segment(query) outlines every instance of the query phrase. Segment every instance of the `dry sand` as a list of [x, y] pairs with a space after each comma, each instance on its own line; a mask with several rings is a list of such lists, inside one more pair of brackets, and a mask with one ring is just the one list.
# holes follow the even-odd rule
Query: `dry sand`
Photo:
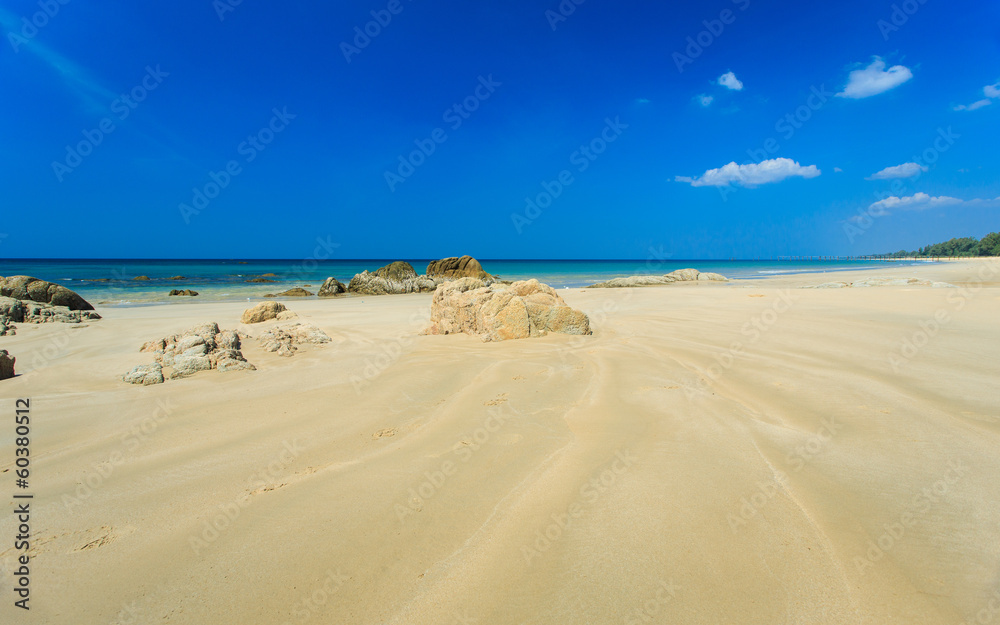
[[[31, 618], [11, 606], [13, 514], [0, 520], [5, 596], [0, 615], [7, 622], [95, 624], [468, 623], [958, 623], [1000, 604], [1000, 325], [1000, 266], [977, 261], [722, 284], [683, 284], [643, 289], [561, 291], [568, 303], [590, 314], [595, 334], [488, 343], [466, 336], [418, 336], [429, 314], [430, 294], [286, 302], [291, 308], [339, 341], [279, 359], [246, 340], [244, 352], [258, 372], [208, 373], [151, 387], [126, 386], [119, 375], [153, 358], [137, 351], [143, 342], [207, 321], [237, 328], [242, 304], [198, 304], [100, 310], [105, 319], [85, 327], [19, 324], [18, 335], [0, 341], [18, 360], [19, 377], [2, 383], [4, 500], [12, 489], [14, 397], [31, 397], [34, 502]], [[966, 288], [893, 287], [825, 290], [789, 288], [873, 274], [943, 280]]]

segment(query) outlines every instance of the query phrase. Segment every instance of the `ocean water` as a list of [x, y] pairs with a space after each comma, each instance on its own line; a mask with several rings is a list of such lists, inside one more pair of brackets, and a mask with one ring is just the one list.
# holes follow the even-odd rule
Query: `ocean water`
[[[371, 271], [390, 262], [384, 259], [354, 260], [184, 260], [112, 259], [0, 259], [0, 276], [28, 275], [66, 286], [96, 305], [117, 306], [246, 300], [258, 300], [268, 293], [276, 293], [299, 286], [315, 293], [326, 278], [332, 276], [347, 284], [355, 274], [367, 269]], [[802, 261], [669, 260], [480, 260], [486, 271], [510, 280], [535, 278], [556, 288], [580, 287], [617, 277], [645, 274], [661, 275], [677, 269], [693, 267], [706, 272], [716, 272], [737, 280], [809, 272], [831, 272], [881, 267], [888, 261], [848, 261], [844, 260]], [[171, 289], [191, 289], [199, 292], [199, 297], [168, 297]], [[420, 274], [425, 272], [428, 260], [408, 260]], [[246, 281], [270, 273], [273, 283], [251, 283]], [[897, 264], [915, 264], [923, 261], [891, 261]], [[148, 276], [150, 281], [135, 281], [137, 276]], [[177, 275], [184, 279], [172, 280]]]

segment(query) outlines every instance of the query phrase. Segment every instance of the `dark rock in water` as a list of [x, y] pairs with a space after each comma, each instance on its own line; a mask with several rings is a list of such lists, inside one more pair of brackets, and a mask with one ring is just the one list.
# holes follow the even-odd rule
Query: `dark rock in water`
[[479, 261], [469, 255], [465, 255], [461, 257], [452, 257], [430, 262], [427, 268], [426, 275], [429, 277], [442, 277], [451, 279], [455, 279], [465, 277], [471, 277], [483, 280], [490, 280], [494, 278], [493, 276], [484, 271]]
[[178, 290], [174, 289], [169, 292], [168, 296], [197, 296], [198, 292], [191, 290], [186, 289], [184, 290]]
[[6, 350], [0, 350], [0, 380], [8, 379], [14, 377], [15, 374], [14, 367], [16, 359], [10, 356]]
[[134, 278], [132, 279], [135, 281], [149, 281], [150, 279], [148, 276], [142, 275]]
[[277, 295], [285, 297], [306, 297], [313, 296], [314, 294], [302, 288], [297, 287], [288, 290]]
[[54, 306], [63, 306], [71, 310], [89, 311], [94, 309], [92, 305], [76, 293], [62, 286], [28, 276], [13, 276], [0, 279], [0, 295], [17, 299], [50, 304]]
[[262, 276], [260, 277], [277, 277], [277, 274], [273, 273], [265, 273], [260, 275]]
[[168, 280], [183, 280], [187, 279], [183, 276], [177, 275], [179, 276], [173, 276], [168, 278]]
[[342, 294], [347, 292], [347, 287], [334, 277], [328, 277], [321, 286], [318, 292], [318, 297], [331, 297], [337, 295]]
[[395, 261], [387, 265], [380, 268], [375, 271], [375, 275], [381, 278], [388, 280], [402, 281], [408, 279], [417, 278], [416, 270], [408, 262], [402, 261]]
[[266, 278], [260, 277], [254, 278], [248, 279], [244, 282], [253, 283], [273, 283], [277, 281]]

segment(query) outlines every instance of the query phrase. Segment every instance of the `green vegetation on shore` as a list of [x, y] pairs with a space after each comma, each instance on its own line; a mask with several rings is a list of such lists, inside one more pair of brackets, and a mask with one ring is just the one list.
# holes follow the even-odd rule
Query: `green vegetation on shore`
[[915, 251], [908, 252], [904, 250], [889, 255], [894, 258], [925, 257], [965, 257], [988, 256], [1000, 256], [1000, 232], [993, 232], [978, 240], [973, 237], [954, 238], [947, 241], [922, 247]]

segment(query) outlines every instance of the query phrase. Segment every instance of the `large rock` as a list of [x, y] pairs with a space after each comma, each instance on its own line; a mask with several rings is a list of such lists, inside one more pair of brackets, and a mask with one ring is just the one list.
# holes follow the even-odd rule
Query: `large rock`
[[64, 306], [54, 306], [49, 304], [0, 296], [0, 324], [7, 326], [7, 333], [14, 334], [14, 322], [36, 323], [59, 322], [79, 324], [81, 321], [102, 319], [100, 315], [92, 310], [71, 310]]
[[318, 297], [330, 297], [345, 293], [347, 292], [347, 287], [334, 277], [328, 277], [321, 286], [318, 292]]
[[676, 278], [667, 275], [663, 276], [644, 275], [642, 276], [633, 276], [613, 279], [608, 281], [590, 285], [586, 288], [618, 288], [631, 287], [656, 286], [675, 282]]
[[552, 332], [580, 335], [591, 334], [588, 317], [583, 313], [568, 306], [554, 289], [533, 279], [513, 283], [509, 285], [495, 284], [488, 286], [481, 280], [467, 277], [445, 283], [438, 287], [433, 298], [430, 325], [422, 334], [449, 334], [461, 332], [478, 336], [485, 341], [495, 341], [533, 337]]
[[6, 350], [0, 350], [0, 380], [8, 379], [14, 377], [15, 373], [14, 367], [16, 359], [10, 356]]
[[94, 310], [93, 306], [76, 293], [62, 286], [32, 277], [23, 275], [9, 277], [0, 279], [0, 295], [17, 299], [50, 304], [54, 306], [63, 306], [71, 310], [87, 311]]
[[455, 279], [470, 276], [490, 283], [495, 277], [484, 271], [479, 261], [468, 255], [460, 257], [452, 257], [430, 262], [427, 267], [426, 274], [430, 278], [440, 277], [450, 279]]
[[729, 281], [725, 277], [717, 273], [707, 272], [703, 273], [694, 268], [686, 268], [671, 272], [662, 276], [648, 275], [643, 275], [620, 278], [615, 278], [611, 280], [590, 285], [585, 288], [612, 288], [656, 286], [678, 282], [707, 281]]
[[417, 275], [412, 265], [403, 261], [396, 261], [373, 272], [364, 271], [354, 276], [347, 287], [349, 292], [367, 295], [401, 294], [406, 293], [433, 291], [443, 279]]
[[245, 324], [250, 324], [262, 322], [277, 318], [278, 314], [287, 310], [285, 306], [278, 302], [266, 301], [268, 302], [262, 302], [244, 311], [241, 318], [241, 322]]

